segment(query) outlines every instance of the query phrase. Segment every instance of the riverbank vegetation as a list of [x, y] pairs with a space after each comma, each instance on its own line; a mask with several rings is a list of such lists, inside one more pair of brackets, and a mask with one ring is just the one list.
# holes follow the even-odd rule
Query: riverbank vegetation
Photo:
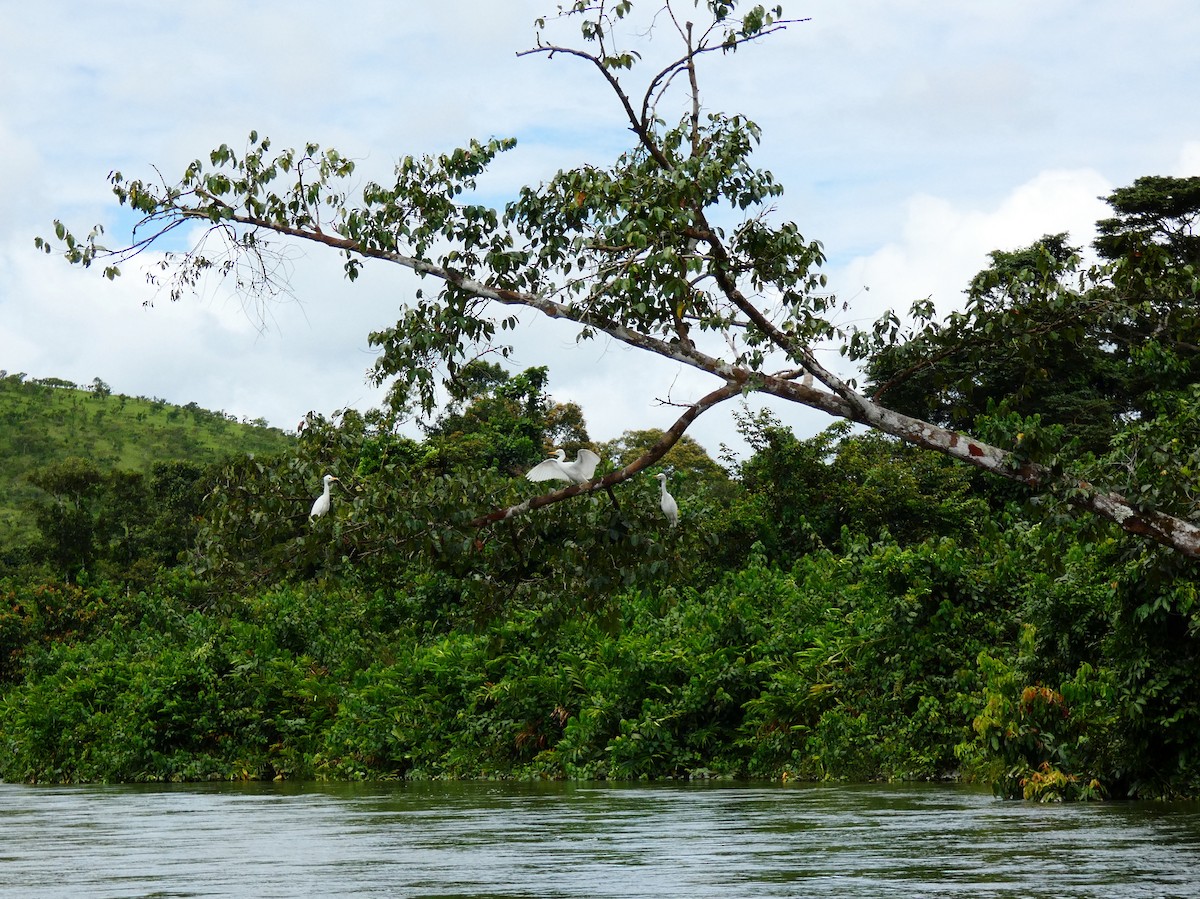
[[[481, 531], [468, 524], [482, 510], [539, 492], [519, 474], [542, 456], [545, 431], [569, 420], [575, 438], [588, 438], [580, 410], [552, 402], [539, 369], [508, 378], [496, 367], [481, 372], [481, 393], [445, 415], [423, 440], [400, 437], [381, 414], [315, 421], [284, 453], [175, 472], [208, 492], [197, 500], [155, 501], [158, 552], [132, 554], [112, 540], [86, 554], [53, 546], [86, 531], [48, 528], [0, 580], [0, 778], [24, 781], [477, 777], [628, 778], [987, 779], [1004, 795], [1048, 799], [1197, 792], [1194, 577], [1166, 551], [1103, 526], [1032, 506], [948, 460], [842, 425], [802, 440], [768, 414], [744, 415], [741, 425], [756, 451], [730, 474], [692, 444], [666, 460], [683, 519], [672, 529], [657, 508], [657, 482], [647, 475], [613, 493], [580, 497]], [[308, 506], [325, 470], [340, 476], [330, 515], [308, 521]], [[605, 469], [654, 432], [600, 445]], [[463, 444], [489, 460], [485, 469], [446, 461]], [[533, 438], [522, 452], [512, 450], [520, 432]], [[48, 505], [67, 517], [71, 504]]]
[[[277, 294], [272, 260], [294, 240], [340, 253], [351, 282], [368, 266], [397, 266], [416, 286], [397, 323], [374, 334], [376, 379], [390, 387], [387, 409], [310, 420], [297, 441], [276, 453], [170, 473], [129, 511], [122, 476], [77, 476], [78, 463], [30, 477], [37, 531], [3, 579], [0, 777], [23, 780], [359, 777], [567, 777], [988, 778], [1001, 795], [1051, 799], [1200, 794], [1196, 472], [1200, 470], [1198, 178], [1146, 177], [1114, 192], [1090, 252], [1060, 234], [995, 254], [952, 312], [923, 301], [864, 330], [848, 325], [821, 269], [825, 250], [788, 221], [773, 222], [782, 186], [750, 161], [760, 130], [744, 116], [710, 112], [699, 90], [710, 63], [801, 25], [779, 10], [733, 2], [637, 4], [564, 3], [558, 17], [539, 21], [532, 54], [591, 67], [627, 121], [632, 148], [605, 165], [584, 164], [519, 189], [500, 211], [477, 188], [493, 161], [517, 142], [500, 138], [398, 163], [393, 184], [361, 183], [350, 157], [314, 144], [280, 151], [255, 131], [240, 152], [225, 144], [189, 165], [178, 182], [111, 175], [115, 198], [143, 217], [131, 246], [106, 248], [101, 227], [79, 238], [61, 223], [36, 246], [113, 278], [180, 225], [208, 230], [191, 252], [162, 254], [152, 273], [176, 299], [207, 274], [228, 275], [261, 300]], [[554, 402], [547, 368], [506, 369], [520, 312], [575, 326], [579, 340], [601, 338], [703, 373], [713, 385], [662, 432], [632, 431], [598, 446], [587, 435], [584, 409]], [[719, 465], [685, 436], [696, 417], [754, 392], [828, 413], [837, 425], [802, 439], [771, 414], [740, 413], [751, 456]], [[588, 446], [602, 458], [594, 480], [549, 491], [521, 476], [555, 447], [572, 454]], [[668, 37], [679, 42], [665, 68], [647, 73], [638, 46]], [[331, 513], [311, 520], [307, 512], [323, 474], [336, 475]], [[665, 472], [681, 512], [677, 527], [663, 519], [655, 474]], [[821, 363], [833, 347], [855, 364], [853, 375]], [[421, 439], [405, 435], [400, 421], [421, 423]]]

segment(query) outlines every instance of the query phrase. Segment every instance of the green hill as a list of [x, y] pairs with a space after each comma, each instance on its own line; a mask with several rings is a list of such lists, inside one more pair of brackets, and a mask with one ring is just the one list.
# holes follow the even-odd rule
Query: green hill
[[23, 375], [0, 374], [0, 547], [28, 536], [31, 525], [23, 507], [38, 493], [25, 476], [34, 469], [73, 457], [84, 458], [101, 468], [146, 472], [158, 462], [187, 461], [203, 464], [245, 454], [265, 454], [285, 450], [292, 438], [261, 420], [247, 424], [223, 413], [202, 409], [193, 402], [181, 407], [157, 398], [133, 397], [114, 393], [98, 378], [88, 389], [57, 378], [26, 380]]

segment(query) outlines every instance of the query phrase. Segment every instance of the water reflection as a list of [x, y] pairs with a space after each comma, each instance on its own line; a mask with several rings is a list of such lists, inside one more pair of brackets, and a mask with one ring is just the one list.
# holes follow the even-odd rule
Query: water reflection
[[281, 897], [714, 897], [854, 896], [1097, 897], [1200, 896], [1200, 805], [1153, 803], [1049, 806], [997, 802], [986, 792], [961, 787], [756, 785], [646, 786], [575, 784], [397, 784], [393, 785], [195, 785], [172, 787], [26, 787], [0, 784], [0, 895], [28, 897], [236, 896]]

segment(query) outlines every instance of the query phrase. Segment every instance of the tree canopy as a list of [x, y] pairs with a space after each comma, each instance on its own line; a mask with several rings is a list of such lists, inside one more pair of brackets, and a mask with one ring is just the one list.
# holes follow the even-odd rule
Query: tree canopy
[[[709, 62], [777, 35], [802, 21], [785, 18], [782, 8], [731, 2], [577, 0], [538, 22], [530, 53], [589, 65], [626, 118], [633, 145], [611, 162], [583, 164], [524, 187], [499, 211], [476, 201], [477, 181], [497, 156], [515, 149], [511, 138], [474, 141], [444, 154], [400, 159], [392, 183], [354, 186], [352, 159], [316, 143], [281, 151], [253, 131], [241, 151], [226, 144], [190, 164], [176, 183], [110, 176], [116, 198], [143, 215], [130, 245], [110, 250], [97, 227], [81, 238], [56, 221], [55, 240], [37, 239], [48, 252], [57, 241], [72, 264], [100, 265], [108, 278], [165, 234], [188, 222], [208, 222], [207, 236], [185, 253], [165, 253], [159, 272], [176, 299], [210, 272], [233, 278], [239, 290], [269, 297], [277, 270], [272, 261], [281, 241], [305, 240], [340, 252], [351, 281], [371, 262], [388, 262], [413, 270], [437, 289], [417, 292], [396, 323], [370, 336], [381, 351], [373, 376], [389, 384], [392, 406], [434, 413], [440, 392], [487, 349], [506, 356], [503, 338], [521, 308], [574, 323], [580, 340], [603, 336], [710, 374], [714, 386], [638, 457], [601, 477], [519, 504], [524, 511], [618, 484], [662, 458], [700, 414], [746, 392], [759, 392], [824, 411], [1065, 500], [1190, 557], [1200, 556], [1200, 529], [1191, 518], [1192, 433], [1177, 421], [1196, 402], [1189, 371], [1197, 287], [1191, 226], [1198, 190], [1189, 182], [1146, 181], [1113, 199], [1116, 218], [1101, 230], [1105, 264], [1085, 269], [1064, 241], [1051, 239], [1025, 253], [995, 256], [992, 271], [972, 286], [966, 310], [934, 324], [932, 306], [918, 306], [913, 329], [891, 314], [866, 332], [844, 331], [832, 319], [836, 302], [820, 270], [825, 252], [792, 221], [777, 221], [773, 204], [784, 188], [750, 160], [761, 132], [745, 115], [708, 110], [701, 99]], [[1041, 419], [1016, 402], [1041, 377], [1038, 360], [1065, 347], [1070, 379], [1060, 393], [1065, 405], [1086, 404], [1087, 435], [1072, 444], [1067, 409]], [[814, 350], [831, 342], [859, 361], [896, 360], [873, 370], [890, 378], [935, 372], [944, 380], [919, 387], [919, 402], [891, 402], [878, 377], [869, 391], [821, 363]], [[986, 416], [959, 414], [959, 394], [978, 404], [981, 392], [963, 392], [964, 376], [935, 366], [955, 351], [1003, 360], [981, 376], [1005, 396]], [[1154, 377], [1156, 371], [1172, 373], [1173, 389], [1144, 391], [1139, 404], [1124, 404], [1133, 376]], [[677, 48], [666, 63], [649, 69], [639, 48], [668, 36]], [[477, 527], [510, 518], [516, 506], [474, 518]], [[1118, 456], [1097, 455], [1105, 438]]]

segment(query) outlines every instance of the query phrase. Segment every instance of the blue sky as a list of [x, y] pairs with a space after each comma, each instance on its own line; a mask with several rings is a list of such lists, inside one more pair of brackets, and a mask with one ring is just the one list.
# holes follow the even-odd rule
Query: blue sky
[[[174, 304], [155, 294], [132, 269], [114, 284], [33, 251], [33, 239], [60, 217], [77, 230], [124, 224], [108, 191], [108, 172], [176, 179], [188, 162], [223, 142], [239, 147], [253, 128], [280, 147], [315, 141], [358, 159], [363, 178], [386, 178], [401, 155], [449, 150], [472, 137], [516, 136], [520, 146], [500, 161], [486, 184], [499, 203], [521, 184], [545, 180], [562, 166], [607, 162], [629, 142], [618, 110], [592, 72], [576, 60], [515, 56], [533, 43], [533, 18], [553, 12], [554, 2], [451, 0], [439, 4], [319, 3], [309, 0], [177, 4], [124, 0], [105, 4], [11, 4], [0, 46], [0, 368], [88, 383], [99, 376], [120, 393], [155, 396], [293, 427], [303, 413], [374, 404], [382, 394], [364, 381], [373, 357], [366, 335], [391, 323], [418, 283], [406, 272], [372, 265], [354, 285], [342, 279], [339, 256], [297, 246], [292, 261], [292, 298], [273, 305], [261, 323], [218, 283]], [[947, 0], [816, 0], [784, 4], [786, 15], [811, 19], [728, 59], [711, 56], [702, 72], [709, 107], [748, 115], [764, 128], [756, 163], [773, 171], [787, 189], [775, 214], [826, 245], [831, 286], [849, 305], [844, 320], [864, 322], [927, 295], [949, 310], [991, 249], [1019, 247], [1046, 233], [1068, 230], [1083, 245], [1106, 207], [1096, 198], [1145, 174], [1200, 175], [1200, 5], [1184, 0], [1030, 0], [969, 4]], [[529, 321], [518, 334], [515, 367], [548, 364], [554, 396], [581, 403], [594, 439], [611, 439], [627, 428], [665, 427], [678, 413], [656, 401], [692, 399], [715, 386], [700, 376], [609, 343], [576, 344], [571, 329]], [[729, 407], [703, 416], [691, 432], [715, 455], [723, 441], [739, 448]], [[830, 423], [818, 413], [772, 406], [801, 435]]]

